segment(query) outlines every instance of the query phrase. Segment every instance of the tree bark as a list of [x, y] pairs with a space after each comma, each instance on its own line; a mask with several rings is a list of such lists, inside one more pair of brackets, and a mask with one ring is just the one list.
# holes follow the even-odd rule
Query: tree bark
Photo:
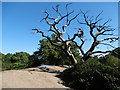
[[72, 53], [72, 52], [67, 50], [66, 52], [68, 57], [69, 57], [70, 60], [72, 64], [77, 64], [77, 61]]

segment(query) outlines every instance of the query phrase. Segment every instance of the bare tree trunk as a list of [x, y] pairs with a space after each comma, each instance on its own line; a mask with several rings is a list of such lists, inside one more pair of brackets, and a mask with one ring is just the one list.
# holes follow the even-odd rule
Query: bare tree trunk
[[72, 53], [72, 52], [67, 50], [66, 52], [68, 57], [69, 57], [70, 60], [72, 64], [77, 64], [77, 61]]

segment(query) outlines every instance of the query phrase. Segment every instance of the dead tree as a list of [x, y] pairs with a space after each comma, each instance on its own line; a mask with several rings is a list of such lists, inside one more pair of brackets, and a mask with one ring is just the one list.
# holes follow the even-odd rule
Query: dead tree
[[[48, 11], [44, 11], [45, 15], [46, 14], [45, 18], [43, 18], [40, 22], [44, 20], [45, 20], [45, 21], [50, 28], [49, 31], [50, 31], [57, 35], [56, 39], [59, 43], [60, 42], [62, 43], [60, 44], [53, 42], [52, 41], [48, 36], [44, 34], [44, 32], [38, 29], [32, 29], [36, 31], [36, 33], [41, 33], [43, 37], [46, 37], [51, 44], [55, 46], [60, 48], [60, 49], [66, 53], [70, 60], [73, 64], [77, 64], [77, 60], [76, 60], [74, 55], [71, 50], [71, 47], [70, 42], [73, 42], [77, 47], [80, 51], [82, 55], [83, 56], [81, 60], [84, 61], [85, 61], [89, 59], [91, 55], [98, 53], [107, 53], [111, 51], [107, 50], [109, 51], [94, 51], [96, 47], [100, 44], [107, 45], [111, 47], [114, 47], [110, 44], [113, 42], [119, 39], [118, 38], [118, 37], [113, 36], [113, 33], [110, 33], [115, 30], [106, 25], [110, 20], [107, 21], [100, 25], [99, 26], [99, 22], [103, 19], [98, 19], [101, 14], [100, 12], [100, 14], [96, 16], [96, 18], [91, 17], [87, 16], [87, 11], [85, 14], [84, 12], [80, 10], [80, 13], [77, 14], [70, 19], [69, 18], [70, 15], [74, 13], [74, 11], [69, 12], [68, 9], [68, 5], [70, 5], [71, 4], [66, 4], [66, 14], [64, 15], [61, 14], [59, 10], [59, 5], [56, 5], [55, 9], [53, 6], [53, 10], [56, 12], [58, 17], [56, 18], [50, 17], [50, 13], [49, 15]], [[70, 35], [68, 35], [68, 39], [64, 39], [62, 35], [67, 33], [66, 27], [69, 27], [73, 20], [77, 20], [78, 24], [84, 24], [89, 27], [89, 28], [88, 32], [89, 30], [90, 36], [93, 38], [93, 42], [90, 43], [92, 43], [89, 49], [85, 52], [83, 49], [84, 43], [85, 45], [86, 40], [83, 39], [83, 36], [86, 31], [81, 30], [83, 29], [78, 28], [78, 33], [74, 33], [72, 38], [71, 36], [70, 38]], [[78, 15], [79, 17], [81, 13], [82, 14], [84, 19], [84, 22], [81, 23], [79, 19], [77, 19]], [[64, 19], [66, 22], [66, 24], [60, 27], [56, 26], [60, 24]], [[99, 40], [98, 39], [99, 35], [100, 36], [104, 35], [103, 36], [107, 35], [109, 37]], [[81, 43], [79, 46], [78, 43], [74, 40], [77, 38], [79, 38], [79, 40]], [[104, 42], [106, 41], [109, 41], [109, 43]], [[94, 33], [95, 30], [98, 33]], [[50, 21], [53, 21], [51, 24]], [[62, 31], [59, 29], [62, 28]]]
[[[90, 47], [87, 51], [88, 52], [83, 52], [85, 51], [81, 50], [82, 46], [83, 46], [85, 41], [82, 39], [80, 39], [82, 42], [81, 46], [77, 45], [77, 43], [75, 44], [79, 47], [77, 48], [80, 48], [80, 51], [82, 51], [82, 56], [83, 54], [82, 60], [85, 61], [89, 59], [91, 55], [99, 53], [99, 54], [102, 53], [108, 53], [112, 52], [109, 50], [105, 51], [99, 50], [101, 51], [94, 51], [97, 46], [101, 44], [104, 45], [111, 46], [109, 47], [115, 48], [112, 44], [112, 42], [114, 42], [118, 40], [119, 39], [115, 34], [114, 36], [113, 31], [116, 30], [107, 25], [109, 21], [110, 23], [111, 19], [106, 21], [101, 24], [98, 23], [103, 19], [101, 17], [99, 20], [99, 16], [103, 13], [102, 12], [98, 14], [94, 19], [93, 15], [92, 17], [87, 16], [87, 11], [85, 14], [82, 10], [81, 12], [84, 18], [84, 23], [82, 23], [78, 20], [77, 20], [79, 24], [83, 24], [89, 27], [89, 32], [93, 40], [93, 41]], [[102, 35], [103, 39], [98, 39], [100, 35], [101, 37]], [[103, 36], [107, 36], [107, 38], [105, 37]], [[96, 33], [93, 32], [96, 31]]]

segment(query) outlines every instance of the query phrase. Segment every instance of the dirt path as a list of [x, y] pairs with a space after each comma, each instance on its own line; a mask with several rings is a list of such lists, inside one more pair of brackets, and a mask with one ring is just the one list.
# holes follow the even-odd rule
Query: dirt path
[[[59, 78], [55, 77], [56, 73], [41, 72], [35, 71], [19, 70], [8, 70], [10, 71], [6, 71], [2, 72], [2, 88], [68, 88], [62, 85], [63, 84], [57, 83], [60, 81]], [[53, 68], [57, 70], [61, 70], [59, 71], [66, 69], [64, 68], [59, 67], [55, 66], [57, 67], [51, 66], [49, 66], [49, 68]]]

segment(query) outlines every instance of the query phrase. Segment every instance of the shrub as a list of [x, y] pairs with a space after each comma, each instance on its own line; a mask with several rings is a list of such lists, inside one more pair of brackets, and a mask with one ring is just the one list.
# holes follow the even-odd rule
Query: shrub
[[95, 89], [106, 90], [117, 90], [117, 89], [120, 85], [120, 71], [116, 68], [110, 67], [112, 66], [102, 64], [98, 61], [94, 60], [89, 60], [83, 63], [79, 63], [73, 67], [68, 69], [67, 69], [60, 74], [59, 76], [63, 82], [64, 85], [77, 90], [91, 90]]
[[114, 68], [114, 67], [119, 69], [120, 72], [120, 59], [112, 55], [107, 55], [105, 56], [100, 58], [99, 61], [104, 64], [107, 65], [108, 65]]
[[16, 70], [20, 69], [23, 69], [29, 67], [33, 67], [41, 65], [40, 64], [39, 59], [34, 55], [29, 55], [28, 53], [24, 52], [18, 52], [14, 54], [9, 54], [9, 53], [6, 55], [2, 54], [2, 70], [9, 70], [18, 69]]
[[40, 61], [37, 56], [33, 55], [31, 55], [30, 57], [29, 55], [28, 67], [35, 67], [40, 65]]

